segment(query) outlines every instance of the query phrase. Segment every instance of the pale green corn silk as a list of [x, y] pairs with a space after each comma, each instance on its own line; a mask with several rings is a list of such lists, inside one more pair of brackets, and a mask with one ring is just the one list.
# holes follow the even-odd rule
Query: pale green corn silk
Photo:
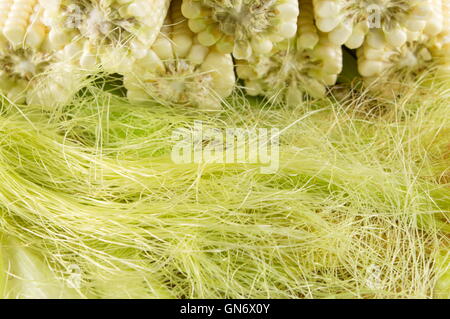
[[[448, 288], [448, 259], [442, 259], [442, 251], [448, 251], [450, 192], [450, 121], [449, 117], [450, 85], [431, 83], [415, 85], [397, 99], [377, 99], [359, 90], [318, 102], [307, 101], [295, 108], [247, 98], [237, 93], [229, 100], [222, 111], [202, 112], [191, 109], [166, 107], [149, 102], [141, 105], [131, 105], [122, 98], [95, 87], [88, 88], [70, 105], [49, 111], [33, 106], [23, 107], [3, 104], [0, 121], [0, 230], [2, 234], [0, 290], [4, 297], [49, 297], [112, 298], [295, 298], [431, 298]], [[262, 175], [257, 164], [174, 164], [170, 158], [173, 129], [192, 126], [195, 119], [213, 127], [277, 128], [282, 131], [280, 143], [280, 169], [274, 174]]]

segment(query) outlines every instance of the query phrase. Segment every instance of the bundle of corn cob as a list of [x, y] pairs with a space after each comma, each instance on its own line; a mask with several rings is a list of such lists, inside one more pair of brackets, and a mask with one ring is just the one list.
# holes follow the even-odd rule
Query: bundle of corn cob
[[231, 94], [235, 84], [233, 62], [230, 54], [221, 53], [214, 49], [206, 47], [199, 43], [192, 32], [188, 29], [187, 20], [181, 15], [181, 0], [173, 0], [165, 24], [150, 51], [143, 58], [136, 60], [130, 73], [125, 74], [124, 84], [128, 91], [128, 97], [133, 100], [146, 99], [150, 96], [155, 99], [176, 104], [189, 104], [204, 108], [216, 108], [220, 106], [221, 100]]
[[220, 53], [232, 53], [236, 58], [247, 59], [253, 54], [263, 54], [268, 53], [272, 50], [273, 44], [295, 36], [297, 26], [296, 21], [299, 13], [298, 0], [183, 0], [182, 11], [183, 15], [189, 19], [189, 26], [192, 31], [198, 34], [198, 41], [205, 46], [215, 46]]
[[342, 53], [341, 46], [331, 43], [327, 36], [316, 29], [314, 22], [313, 9], [311, 0], [300, 0], [300, 15], [298, 21], [298, 32], [296, 38], [279, 44], [272, 50], [271, 54], [262, 56], [254, 56], [249, 61], [241, 60], [237, 62], [237, 72], [239, 77], [244, 79], [247, 92], [251, 95], [263, 95], [281, 100], [294, 105], [303, 99], [303, 92], [313, 97], [319, 98], [325, 96], [327, 85], [334, 85], [342, 68]]
[[440, 0], [328, 0], [314, 0], [314, 9], [318, 28], [323, 32], [327, 32], [330, 40], [336, 44], [344, 44], [348, 47], [354, 49], [360, 47], [363, 43], [366, 35], [370, 29], [379, 29], [382, 33], [388, 43], [393, 46], [401, 46], [407, 41], [408, 31], [415, 32], [420, 32], [431, 36], [439, 33], [442, 26], [442, 17], [439, 10], [433, 10], [434, 7], [440, 8]]
[[[100, 70], [124, 74], [129, 97], [135, 99], [154, 98], [179, 104], [191, 103], [205, 107], [217, 107], [222, 99], [230, 95], [235, 83], [231, 53], [237, 58], [237, 74], [244, 80], [248, 94], [274, 96], [293, 104], [301, 100], [304, 92], [316, 98], [323, 96], [328, 85], [333, 85], [342, 68], [342, 54], [340, 46], [345, 43], [350, 48], [358, 48], [358, 69], [367, 82], [393, 75], [413, 75], [434, 63], [439, 63], [446, 73], [450, 68], [450, 0], [338, 0], [175, 0], [168, 15], [170, 0], [0, 0], [0, 92], [16, 102], [43, 103], [63, 102], [79, 89], [87, 75]], [[166, 26], [161, 29], [165, 18]]]
[[[10, 100], [16, 103], [22, 103], [26, 101], [30, 103], [46, 103], [50, 101], [52, 104], [66, 101], [76, 90], [74, 86], [74, 77], [76, 72], [63, 62], [61, 52], [57, 50], [49, 35], [53, 30], [44, 24], [45, 8], [46, 0], [0, 0], [0, 93], [5, 95]], [[52, 76], [58, 72], [58, 77]]]
[[54, 0], [48, 2], [46, 20], [48, 24], [53, 26], [55, 31], [50, 33], [50, 39], [62, 45], [67, 44], [77, 38], [82, 41], [78, 46], [81, 66], [88, 69], [93, 68], [100, 63], [107, 71], [116, 72], [126, 65], [129, 67], [136, 57], [141, 58], [146, 55], [149, 48], [156, 38], [162, 25], [171, 0]]

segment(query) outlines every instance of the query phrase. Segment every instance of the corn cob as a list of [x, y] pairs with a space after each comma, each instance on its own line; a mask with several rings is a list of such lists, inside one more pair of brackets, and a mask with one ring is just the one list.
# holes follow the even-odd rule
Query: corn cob
[[234, 57], [241, 59], [247, 59], [253, 54], [263, 54], [268, 53], [272, 50], [273, 44], [295, 36], [297, 26], [296, 21], [299, 13], [298, 0], [183, 0], [182, 9], [183, 15], [189, 19], [189, 28], [196, 33], [199, 43], [205, 46], [215, 46], [220, 53], [233, 53]]
[[245, 80], [245, 85], [248, 95], [265, 95], [283, 101], [288, 104], [295, 105], [302, 101], [304, 93], [316, 98], [322, 98], [326, 93], [326, 86], [335, 84], [338, 75], [342, 70], [342, 51], [341, 46], [331, 43], [326, 34], [321, 33], [315, 26], [313, 9], [311, 0], [300, 0], [300, 15], [298, 21], [298, 33], [294, 39], [278, 44], [272, 51], [270, 55], [252, 57], [249, 61], [241, 60], [237, 61], [237, 73], [239, 77]]
[[372, 30], [368, 35], [367, 40], [364, 44], [358, 51], [358, 66], [360, 74], [364, 77], [381, 77], [386, 70], [391, 70], [396, 69], [396, 71], [406, 67], [411, 71], [417, 72], [422, 68], [427, 66], [432, 59], [431, 54], [427, 48], [427, 39], [423, 37], [413, 41], [409, 41], [399, 47], [395, 47], [384, 41], [383, 34], [378, 30]]
[[[410, 83], [426, 70], [437, 65], [438, 70], [445, 71], [442, 69], [443, 63], [433, 52], [430, 48], [430, 39], [424, 35], [399, 47], [395, 47], [389, 44], [381, 45], [377, 42], [382, 38], [382, 34], [378, 31], [371, 31], [365, 44], [357, 50], [358, 62], [358, 70], [363, 77], [366, 84], [372, 90], [390, 98], [392, 92], [401, 92], [402, 87], [402, 83]], [[450, 75], [448, 68], [446, 73]]]
[[[83, 40], [82, 49], [80, 56], [80, 65], [87, 69], [93, 68], [100, 64], [110, 72], [116, 72], [122, 69], [126, 63], [129, 67], [135, 58], [140, 58], [146, 55], [148, 50], [158, 35], [171, 0], [56, 0], [50, 4], [46, 20], [48, 24], [54, 26], [55, 32], [50, 34], [51, 38], [62, 46], [68, 44], [76, 37]], [[115, 61], [119, 56], [121, 61]]]
[[365, 78], [365, 82], [369, 84], [372, 89], [379, 91], [387, 91], [386, 86], [381, 84], [390, 81], [390, 90], [398, 91], [397, 86], [409, 79], [413, 79], [420, 73], [433, 66], [437, 66], [439, 71], [450, 75], [449, 60], [449, 45], [445, 40], [450, 31], [449, 27], [450, 23], [449, 16], [449, 0], [439, 1], [440, 7], [433, 7], [435, 17], [441, 16], [440, 20], [436, 18], [436, 20], [442, 21], [442, 27], [439, 27], [439, 33], [432, 36], [421, 33], [413, 32], [408, 32], [407, 40], [402, 46], [395, 46], [388, 42], [380, 29], [370, 30], [362, 47], [358, 49], [357, 53], [358, 57], [358, 68], [361, 75]]
[[133, 72], [124, 75], [124, 84], [128, 91], [128, 96], [132, 101], [145, 100], [151, 97], [157, 100], [179, 104], [189, 104], [204, 108], [216, 108], [220, 106], [222, 99], [230, 95], [235, 85], [235, 79], [232, 59], [230, 54], [221, 53], [212, 48], [206, 47], [199, 43], [187, 24], [187, 20], [181, 15], [181, 0], [173, 0], [163, 28], [148, 54], [133, 65]]
[[23, 103], [50, 106], [65, 103], [81, 88], [83, 81], [88, 75], [75, 63], [66, 58], [63, 51], [57, 52], [50, 52], [34, 50], [29, 48], [20, 48], [16, 49], [10, 48], [0, 53], [0, 94], [4, 95], [12, 102], [21, 104]]
[[393, 46], [401, 46], [407, 41], [408, 35], [408, 31], [415, 32], [419, 32], [431, 36], [438, 34], [442, 28], [443, 23], [442, 18], [439, 14], [440, 10], [433, 10], [433, 8], [440, 8], [440, 4], [441, 0], [336, 0], [313, 0], [318, 29], [329, 34], [329, 38], [331, 42], [341, 45], [343, 44], [352, 49], [359, 48], [363, 43], [367, 33], [372, 29], [376, 30], [380, 30], [388, 43]]
[[[69, 90], [75, 81], [74, 76], [75, 72], [69, 72], [62, 78], [55, 75], [52, 70], [56, 70], [57, 64], [61, 72], [61, 66], [66, 64], [60, 53], [51, 49], [52, 45], [49, 36], [51, 29], [45, 25], [43, 17], [45, 13], [44, 0], [0, 0], [0, 93], [15, 103], [37, 103], [44, 101], [53, 103], [66, 101], [74, 92]], [[46, 90], [49, 95], [46, 99], [45, 91], [37, 88], [50, 87], [57, 90]], [[70, 67], [65, 65], [64, 69]]]

